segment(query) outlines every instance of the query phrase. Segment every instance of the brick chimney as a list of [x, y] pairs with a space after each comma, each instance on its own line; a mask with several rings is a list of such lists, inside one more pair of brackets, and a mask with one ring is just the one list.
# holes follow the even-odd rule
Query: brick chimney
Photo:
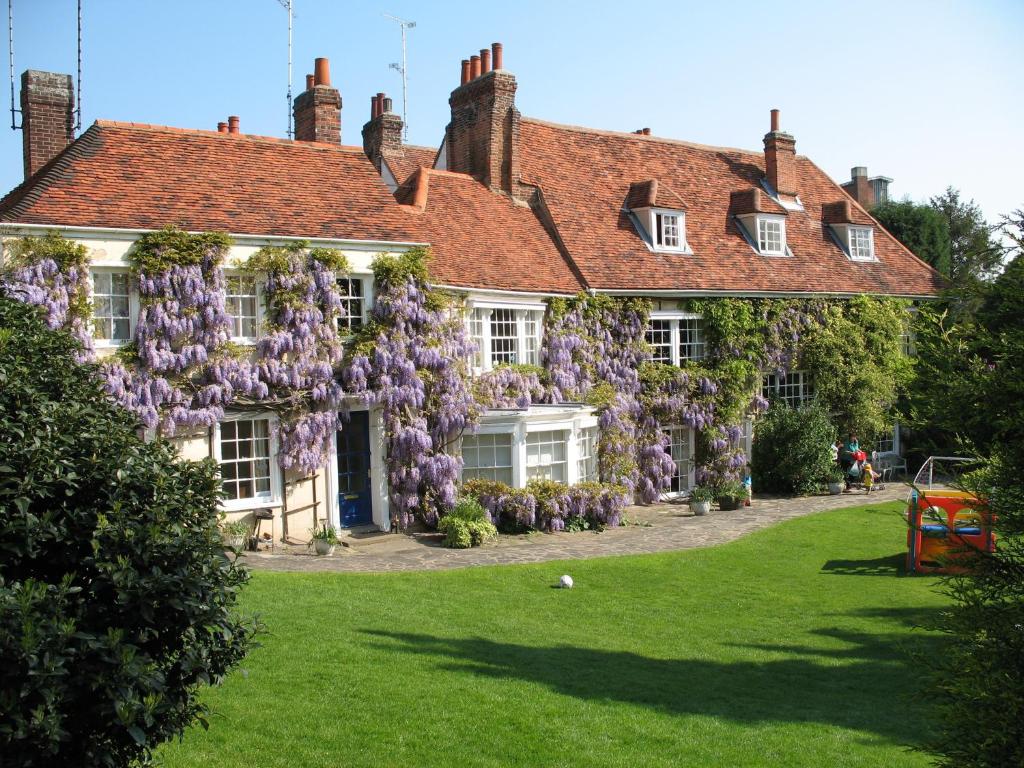
[[307, 90], [296, 97], [294, 104], [295, 140], [337, 144], [341, 144], [341, 116], [342, 100], [339, 91], [331, 86], [328, 58], [316, 58], [315, 63], [314, 75], [307, 75]]
[[511, 193], [518, 178], [518, 145], [520, 114], [513, 102], [517, 86], [515, 76], [503, 69], [503, 52], [501, 43], [493, 43], [489, 65], [493, 68], [484, 73], [480, 55], [469, 56], [468, 73], [465, 61], [461, 65], [460, 77], [464, 82], [452, 92], [449, 101], [451, 108], [451, 121], [446, 129], [447, 170], [470, 174], [491, 188]]
[[376, 96], [371, 97], [371, 116], [369, 121], [362, 127], [363, 147], [366, 154], [380, 173], [383, 151], [400, 148], [402, 141], [401, 137], [403, 125], [401, 118], [392, 112], [392, 100], [379, 92]]
[[21, 96], [24, 172], [26, 180], [59, 153], [74, 140], [74, 97], [72, 76], [68, 75], [31, 70], [27, 70], [21, 76]]
[[797, 196], [795, 152], [795, 139], [792, 135], [782, 132], [779, 128], [779, 109], [771, 109], [771, 131], [764, 136], [766, 176], [769, 183], [778, 195]]
[[863, 207], [869, 210], [881, 203], [887, 202], [889, 198], [888, 188], [893, 179], [884, 176], [868, 177], [867, 167], [859, 166], [851, 169], [851, 180], [840, 186]]

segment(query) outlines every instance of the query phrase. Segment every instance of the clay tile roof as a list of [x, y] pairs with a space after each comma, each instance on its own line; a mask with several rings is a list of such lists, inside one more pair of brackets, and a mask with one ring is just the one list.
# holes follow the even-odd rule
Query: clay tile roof
[[735, 215], [740, 215], [756, 213], [767, 213], [787, 215], [787, 211], [782, 205], [758, 188], [750, 188], [750, 189], [734, 192], [730, 196], [730, 212]]
[[686, 210], [686, 205], [682, 198], [667, 186], [654, 179], [641, 182], [635, 182], [630, 185], [626, 200], [626, 209], [633, 210], [648, 207], [658, 207], [676, 210]]
[[[520, 126], [519, 168], [524, 182], [539, 186], [562, 243], [589, 286], [598, 289], [691, 291], [780, 292], [863, 293], [920, 296], [935, 295], [943, 286], [942, 278], [873, 222], [877, 262], [851, 262], [833, 239], [822, 219], [822, 206], [845, 196], [838, 186], [806, 157], [796, 157], [796, 181], [803, 210], [785, 210], [763, 192], [760, 204], [769, 212], [786, 214], [787, 241], [793, 257], [774, 258], [757, 255], [738, 230], [732, 192], [759, 190], [765, 172], [763, 152], [713, 147], [666, 139], [558, 125], [523, 117]], [[648, 250], [623, 208], [624, 192], [644, 178], [672, 188], [687, 204], [686, 237], [693, 254], [659, 253]], [[853, 202], [853, 216], [868, 215]]]
[[848, 223], [870, 225], [876, 224], [867, 213], [858, 206], [854, 206], [852, 199], [846, 198], [822, 206], [822, 220], [827, 224], [835, 224]]
[[136, 124], [98, 121], [54, 160], [0, 201], [0, 221], [52, 225], [150, 229], [173, 224], [188, 230], [222, 230], [237, 234], [412, 242], [418, 242], [407, 213], [396, 202], [360, 148]]
[[426, 179], [426, 204], [424, 209], [410, 208], [418, 239], [430, 242], [433, 256], [429, 268], [431, 279], [438, 284], [491, 289], [571, 294], [582, 290], [582, 285], [531, 208], [515, 203], [508, 197], [493, 193], [469, 175], [424, 168], [395, 194], [401, 201], [411, 201], [421, 177]]
[[419, 167], [433, 168], [439, 150], [435, 148], [410, 145], [403, 145], [399, 148], [384, 150], [382, 154], [396, 180], [400, 184], [404, 183]]

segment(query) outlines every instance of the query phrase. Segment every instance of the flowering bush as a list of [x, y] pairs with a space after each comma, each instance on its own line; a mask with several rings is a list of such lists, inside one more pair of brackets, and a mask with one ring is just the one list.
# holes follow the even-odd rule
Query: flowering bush
[[488, 515], [488, 519], [504, 532], [513, 533], [535, 530], [552, 532], [590, 528], [599, 530], [620, 525], [623, 511], [631, 496], [628, 490], [620, 486], [591, 482], [579, 483], [573, 486], [546, 480], [531, 480], [525, 489], [514, 489], [502, 482], [473, 478], [463, 485], [463, 493], [478, 500]]
[[497, 409], [515, 408], [522, 409], [528, 408], [532, 403], [544, 402], [549, 397], [541, 378], [545, 372], [543, 368], [527, 365], [500, 365], [492, 370], [482, 374], [475, 379], [473, 391], [476, 401], [483, 407]]

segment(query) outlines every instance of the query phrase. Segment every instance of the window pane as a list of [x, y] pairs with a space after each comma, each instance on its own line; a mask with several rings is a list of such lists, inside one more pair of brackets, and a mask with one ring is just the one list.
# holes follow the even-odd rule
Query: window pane
[[679, 320], [679, 334], [680, 360], [697, 360], [705, 358], [704, 323], [702, 319], [691, 318]]
[[492, 309], [490, 323], [491, 339], [491, 365], [517, 363], [517, 324], [514, 309]]
[[652, 319], [646, 335], [646, 341], [652, 346], [653, 361], [668, 364], [672, 364], [671, 343], [671, 321], [665, 320]]

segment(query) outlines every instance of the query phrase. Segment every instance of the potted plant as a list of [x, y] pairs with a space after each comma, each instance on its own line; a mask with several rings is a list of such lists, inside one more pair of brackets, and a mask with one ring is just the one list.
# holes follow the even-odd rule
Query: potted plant
[[239, 550], [243, 548], [247, 539], [251, 532], [251, 527], [247, 520], [241, 519], [237, 519], [224, 523], [221, 527], [221, 534], [225, 546], [235, 550]]
[[699, 516], [706, 515], [710, 510], [711, 504], [715, 498], [715, 491], [711, 487], [705, 486], [699, 486], [692, 490], [689, 497], [689, 506], [693, 514]]
[[844, 478], [842, 470], [837, 466], [830, 471], [827, 476], [827, 482], [829, 494], [833, 495], [837, 495], [841, 494], [844, 488]]
[[333, 526], [325, 522], [323, 525], [318, 525], [311, 529], [311, 539], [310, 544], [314, 549], [317, 555], [329, 555], [333, 553], [335, 547], [338, 542], [337, 534]]
[[745, 497], [745, 488], [741, 482], [734, 480], [728, 480], [720, 483], [715, 488], [717, 500], [721, 510], [726, 511], [736, 510], [742, 503]]

